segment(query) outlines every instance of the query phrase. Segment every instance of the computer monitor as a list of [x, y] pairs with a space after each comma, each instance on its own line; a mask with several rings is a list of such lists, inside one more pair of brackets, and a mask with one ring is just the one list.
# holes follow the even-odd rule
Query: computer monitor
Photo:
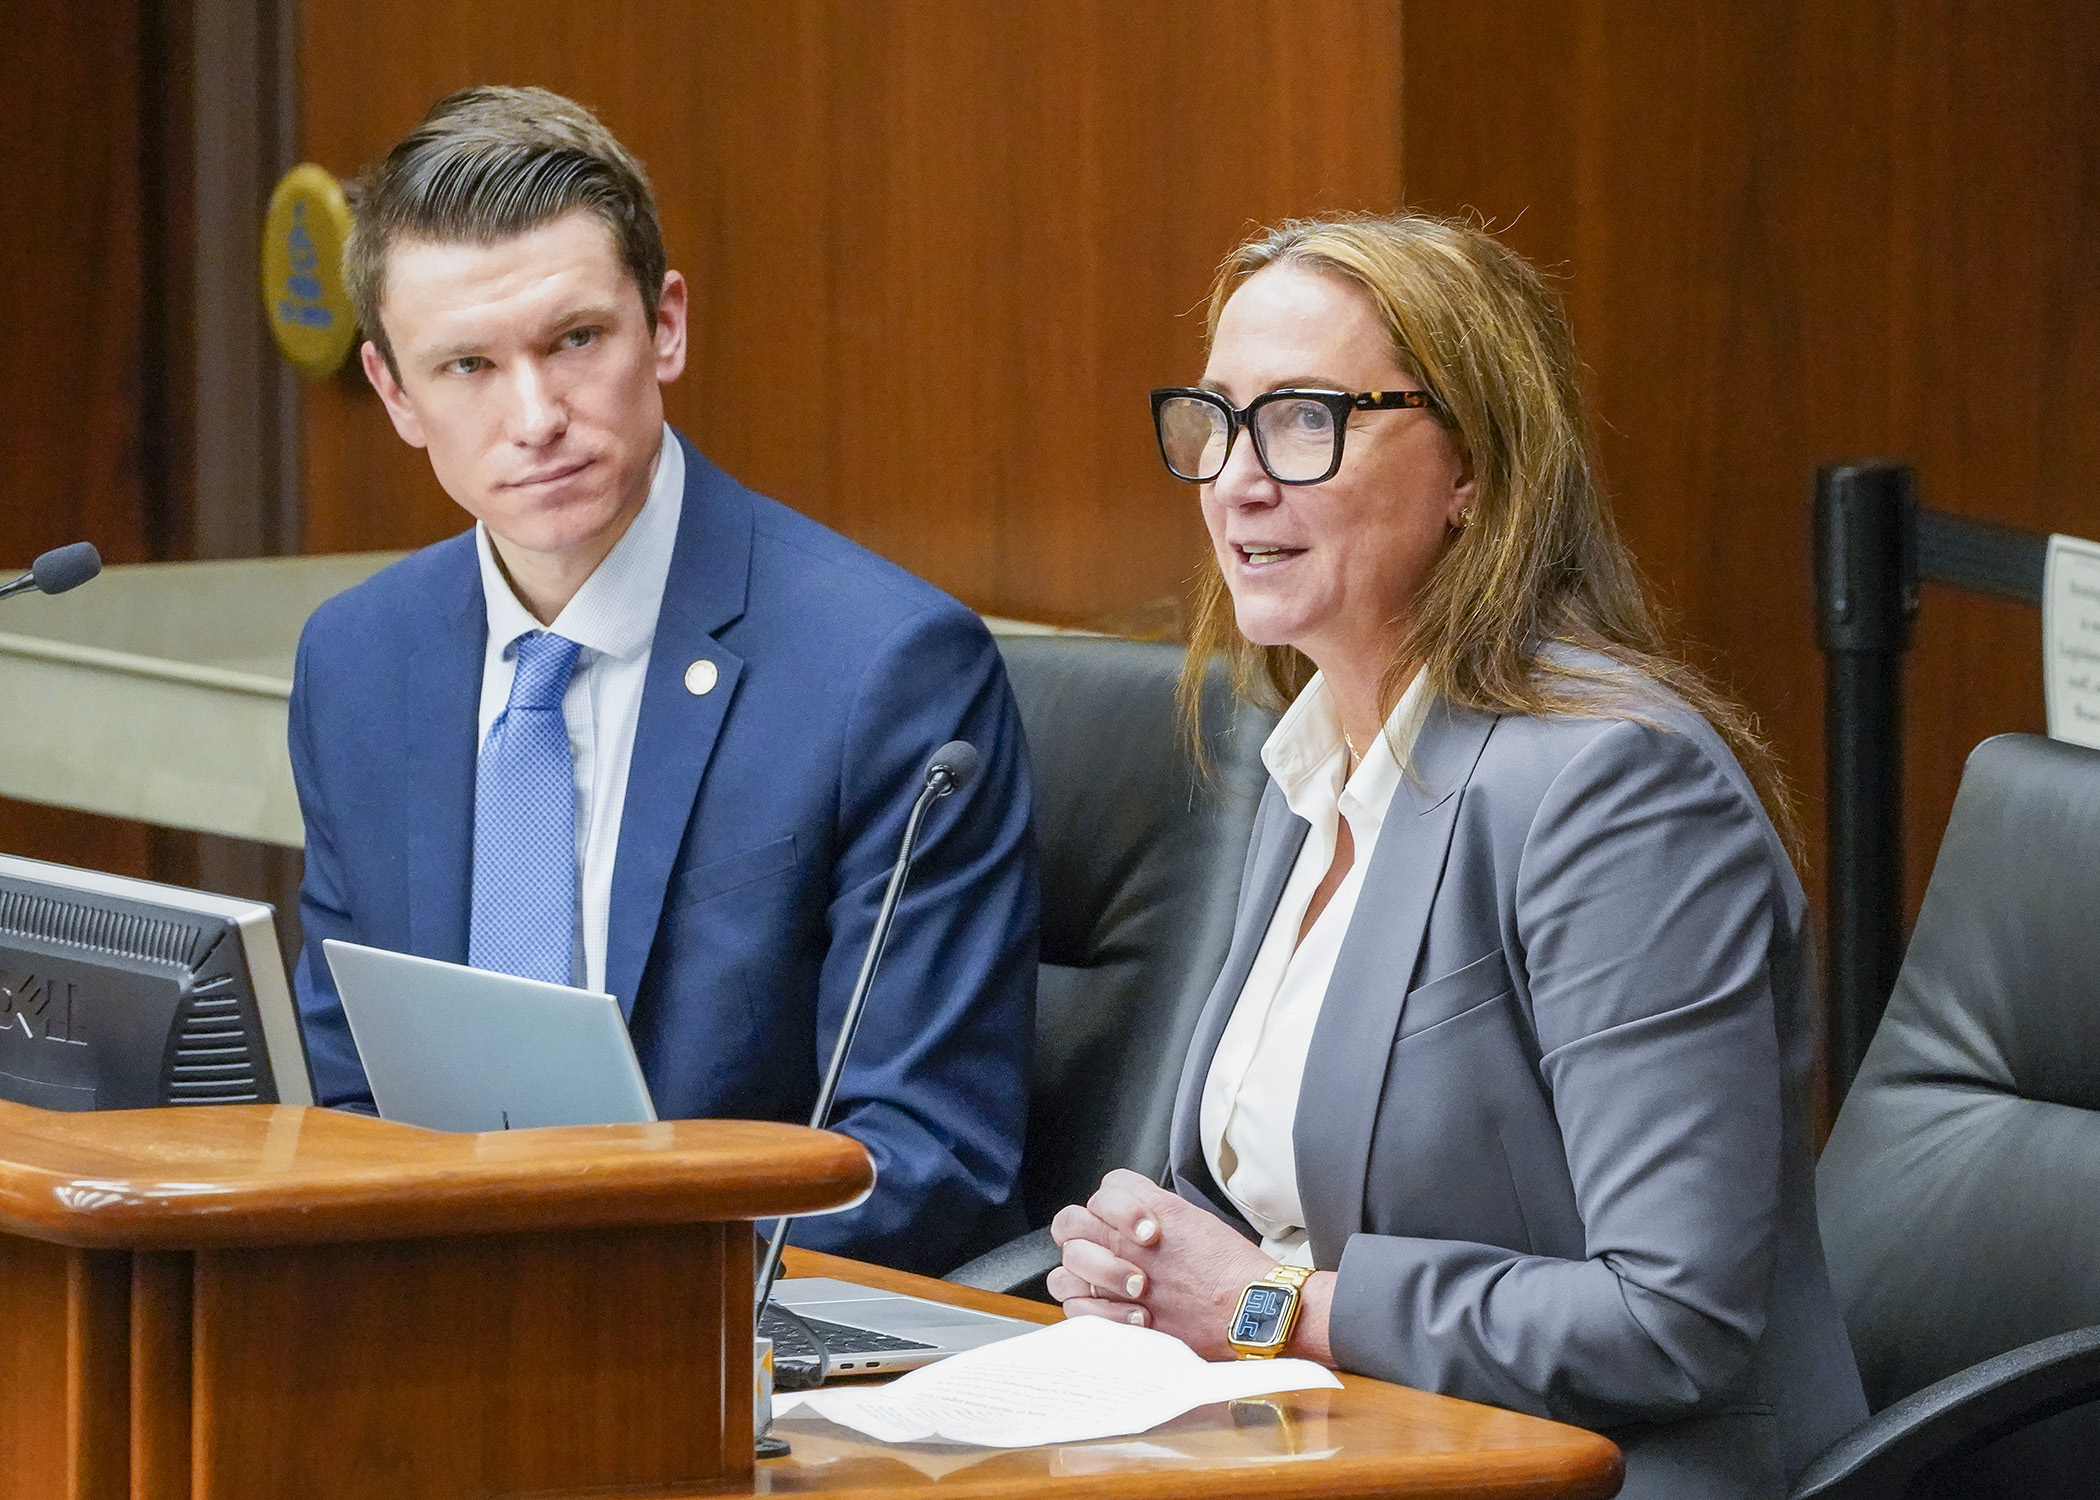
[[0, 854], [0, 1099], [61, 1111], [242, 1103], [311, 1104], [312, 1093], [303, 1044], [268, 905]]

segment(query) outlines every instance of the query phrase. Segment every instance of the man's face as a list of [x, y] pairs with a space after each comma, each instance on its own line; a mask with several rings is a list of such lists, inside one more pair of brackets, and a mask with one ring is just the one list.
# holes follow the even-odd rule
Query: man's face
[[487, 245], [402, 238], [389, 247], [380, 312], [401, 372], [397, 382], [371, 342], [362, 347], [363, 365], [402, 439], [427, 451], [442, 488], [508, 548], [554, 558], [602, 559], [646, 499], [664, 421], [660, 386], [683, 373], [687, 290], [679, 273], [667, 273], [653, 335], [640, 296], [606, 224], [580, 208], [525, 233]]

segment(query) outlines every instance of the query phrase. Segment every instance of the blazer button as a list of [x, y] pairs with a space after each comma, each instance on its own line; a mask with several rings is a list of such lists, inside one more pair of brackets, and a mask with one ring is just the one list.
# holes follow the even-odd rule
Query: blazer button
[[684, 685], [689, 693], [696, 696], [703, 696], [711, 692], [717, 684], [719, 677], [718, 668], [713, 661], [704, 658], [694, 661], [687, 669], [684, 676]]

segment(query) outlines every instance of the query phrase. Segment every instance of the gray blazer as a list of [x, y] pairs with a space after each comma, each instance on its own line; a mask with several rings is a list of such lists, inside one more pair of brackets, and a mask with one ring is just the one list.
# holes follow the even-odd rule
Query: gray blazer
[[[1337, 1272], [1331, 1341], [1344, 1369], [1606, 1431], [1626, 1452], [1626, 1496], [1777, 1497], [1812, 1456], [1867, 1415], [1859, 1378], [1829, 1287], [1817, 1229], [1800, 1094], [1809, 1062], [1812, 943], [1801, 885], [1747, 778], [1713, 729], [1674, 698], [1654, 696], [1631, 718], [1493, 716], [1434, 706], [1381, 829], [1312, 1039], [1295, 1129], [1295, 1161], [1316, 1266]], [[1172, 1183], [1183, 1196], [1246, 1228], [1208, 1174], [1199, 1138], [1200, 1098], [1213, 1055], [1307, 830], [1272, 783], [1256, 816], [1230, 954], [1195, 1033], [1176, 1102]]]

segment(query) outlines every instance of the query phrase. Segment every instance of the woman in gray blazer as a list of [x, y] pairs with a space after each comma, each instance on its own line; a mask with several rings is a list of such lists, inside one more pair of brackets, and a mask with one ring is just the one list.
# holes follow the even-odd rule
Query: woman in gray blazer
[[1770, 1496], [1866, 1411], [1817, 1237], [1800, 1093], [1808, 1063], [1811, 941], [1778, 774], [1750, 719], [1669, 652], [1597, 485], [1565, 315], [1534, 269], [1477, 228], [1410, 215], [1287, 223], [1236, 250], [1213, 288], [1204, 383], [1152, 393], [1162, 457], [1199, 491], [1213, 546], [1191, 637], [1190, 682], [1223, 650], [1244, 692], [1288, 707], [1263, 751], [1273, 777], [1253, 830], [1232, 949], [1194, 1038], [1176, 1109], [1170, 1191], [1123, 1171], [1053, 1224], [1064, 1257], [1050, 1284], [1069, 1312], [1157, 1325], [1213, 1358], [1279, 1353], [1607, 1431], [1627, 1454], [1627, 1496]]

